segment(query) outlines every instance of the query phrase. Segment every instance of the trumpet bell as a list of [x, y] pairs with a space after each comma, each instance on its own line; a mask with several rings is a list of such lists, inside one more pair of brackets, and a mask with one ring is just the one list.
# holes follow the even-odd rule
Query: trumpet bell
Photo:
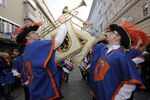
[[[84, 0], [83, 0], [76, 6], [78, 7], [76, 7], [70, 11], [69, 12], [70, 12], [82, 6], [87, 6]], [[68, 7], [66, 6], [65, 6], [62, 12], [63, 14], [68, 13]]]
[[81, 5], [81, 6], [85, 5], [83, 6], [87, 6], [84, 0], [82, 0]]
[[66, 12], [67, 14], [66, 9], [68, 9], [68, 6], [65, 6], [63, 9], [62, 13], [65, 14]]

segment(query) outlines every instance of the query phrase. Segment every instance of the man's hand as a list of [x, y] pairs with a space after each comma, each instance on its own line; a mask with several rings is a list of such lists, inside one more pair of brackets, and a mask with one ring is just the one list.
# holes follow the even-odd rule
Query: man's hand
[[61, 24], [65, 23], [66, 19], [65, 15], [64, 14], [62, 15], [59, 17], [58, 16], [58, 20]]
[[21, 78], [22, 77], [20, 73], [18, 73], [17, 76], [19, 78]]

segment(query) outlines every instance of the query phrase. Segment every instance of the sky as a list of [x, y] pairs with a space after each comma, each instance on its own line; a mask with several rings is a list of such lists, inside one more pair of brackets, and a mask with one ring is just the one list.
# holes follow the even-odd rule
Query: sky
[[[58, 18], [62, 13], [63, 8], [66, 6], [68, 6], [68, 9], [69, 11], [79, 4], [82, 0], [44, 0], [50, 11], [55, 19], [56, 21]], [[87, 6], [82, 6], [79, 8], [75, 10], [79, 12], [77, 16], [78, 17], [82, 19], [82, 20], [86, 20], [88, 18], [91, 7], [93, 0], [83, 0], [85, 1]], [[76, 23], [79, 24], [82, 22], [76, 20]]]

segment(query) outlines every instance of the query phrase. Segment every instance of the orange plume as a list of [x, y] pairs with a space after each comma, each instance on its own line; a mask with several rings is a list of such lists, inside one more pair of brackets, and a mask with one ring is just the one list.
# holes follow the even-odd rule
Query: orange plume
[[142, 46], [146, 46], [148, 42], [148, 35], [144, 32], [142, 30], [138, 30], [136, 27], [136, 25], [134, 25], [128, 22], [127, 22], [120, 24], [129, 34], [132, 41], [134, 42], [134, 46], [137, 47], [135, 46], [141, 47]]

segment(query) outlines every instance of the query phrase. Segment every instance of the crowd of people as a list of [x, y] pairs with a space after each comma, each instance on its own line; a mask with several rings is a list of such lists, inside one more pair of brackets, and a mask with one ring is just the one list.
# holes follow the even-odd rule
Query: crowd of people
[[13, 84], [14, 80], [14, 79], [13, 75], [11, 71], [12, 65], [12, 63], [9, 59], [9, 55], [10, 54], [6, 53], [1, 52], [0, 55], [0, 80], [1, 90], [3, 90], [3, 94], [6, 99], [7, 100], [11, 99], [12, 98], [11, 95], [11, 85]]
[[[101, 40], [94, 44], [91, 50], [80, 65], [78, 66], [81, 72], [83, 79], [86, 80], [89, 86], [89, 90], [93, 96], [92, 100], [133, 100], [133, 96], [134, 92], [138, 89], [144, 89], [150, 93], [150, 85], [149, 87], [150, 79], [150, 75], [149, 73], [150, 69], [149, 65], [150, 61], [150, 46], [147, 34], [142, 31], [137, 29], [134, 24], [128, 23], [123, 23], [121, 24], [112, 24], [107, 27], [106, 32], [106, 36], [105, 40]], [[25, 100], [60, 100], [63, 96], [61, 91], [62, 83], [65, 79], [66, 83], [69, 77], [69, 73], [75, 66], [71, 60], [64, 60], [56, 64], [55, 61], [55, 53], [57, 49], [63, 42], [65, 38], [67, 32], [66, 19], [64, 15], [62, 15], [57, 19], [61, 24], [59, 28], [58, 33], [56, 37], [49, 40], [40, 40], [38, 33], [36, 32], [43, 23], [29, 23], [19, 28], [13, 33], [17, 34], [16, 38], [16, 42], [20, 45], [18, 49], [18, 54], [13, 64], [8, 60], [9, 55], [6, 53], [1, 53], [0, 58], [0, 83], [3, 90], [3, 94], [6, 100], [10, 100], [14, 99], [10, 96], [11, 89], [10, 85], [14, 82], [14, 77], [21, 79], [21, 85], [23, 86], [25, 95]], [[145, 47], [145, 49], [141, 50], [142, 47]], [[88, 27], [84, 27], [85, 31]], [[86, 25], [86, 23], [83, 24]]]

